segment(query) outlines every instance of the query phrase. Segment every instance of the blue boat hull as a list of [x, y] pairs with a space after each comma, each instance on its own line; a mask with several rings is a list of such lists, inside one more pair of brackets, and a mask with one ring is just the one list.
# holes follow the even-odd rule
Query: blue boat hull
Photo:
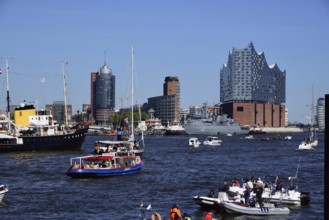
[[91, 178], [100, 177], [106, 177], [119, 176], [135, 174], [140, 172], [144, 164], [143, 163], [132, 167], [123, 168], [107, 169], [103, 168], [97, 169], [72, 169], [68, 170], [66, 174], [71, 177], [74, 178], [86, 178], [93, 177]]

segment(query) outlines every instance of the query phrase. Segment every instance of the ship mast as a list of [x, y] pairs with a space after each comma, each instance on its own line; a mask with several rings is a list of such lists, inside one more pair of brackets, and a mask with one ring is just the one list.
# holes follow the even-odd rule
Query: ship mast
[[11, 133], [10, 117], [10, 105], [9, 90], [9, 71], [8, 58], [6, 58], [6, 76], [7, 92], [7, 109], [8, 125], [8, 132]]
[[133, 81], [134, 77], [134, 51], [132, 46], [131, 51], [131, 116], [132, 120], [131, 118], [132, 123], [131, 128], [132, 132], [131, 130], [131, 139], [134, 140], [134, 126], [133, 113], [134, 107], [133, 109], [134, 99], [133, 101], [134, 95], [134, 91], [133, 93], [134, 88], [133, 83], [134, 85], [134, 79]]
[[65, 70], [65, 65], [69, 64], [68, 63], [64, 61], [62, 61], [62, 71], [63, 85], [64, 91], [63, 89], [64, 95], [64, 105], [65, 121], [65, 126], [68, 127], [67, 111], [67, 93], [66, 88], [65, 73], [64, 68]]

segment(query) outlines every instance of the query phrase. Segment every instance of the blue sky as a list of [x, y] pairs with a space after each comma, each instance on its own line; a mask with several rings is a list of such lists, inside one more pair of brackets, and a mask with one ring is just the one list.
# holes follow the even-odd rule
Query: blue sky
[[[11, 104], [17, 104], [24, 100], [37, 103], [40, 108], [49, 103], [63, 99], [63, 86], [61, 78], [61, 61], [66, 60], [68, 64], [65, 70], [67, 79], [68, 101], [75, 110], [81, 110], [82, 103], [90, 103], [90, 72], [97, 71], [104, 63], [104, 51], [106, 51], [106, 61], [116, 77], [116, 108], [123, 106], [127, 107], [129, 103], [121, 103], [119, 97], [125, 96], [130, 68], [130, 48], [134, 46], [135, 56], [135, 67], [138, 84], [138, 90], [141, 102], [146, 102], [149, 97], [159, 96], [163, 94], [163, 84], [165, 76], [178, 76], [181, 83], [181, 109], [207, 102], [211, 104], [219, 102], [219, 77], [220, 69], [227, 61], [229, 52], [234, 48], [244, 48], [251, 40], [257, 52], [264, 52], [268, 64], [277, 63], [281, 70], [286, 70], [286, 105], [289, 111], [289, 121], [307, 122], [305, 116], [309, 115], [312, 98], [312, 85], [315, 100], [329, 93], [329, 3], [324, 0], [278, 0], [274, 1], [252, 0], [247, 1], [241, 0], [223, 1], [217, 0], [197, 1], [183, 0], [179, 1], [123, 0], [119, 1], [111, 0], [84, 1], [76, 0], [67, 1], [61, 0], [52, 1], [42, 0], [0, 0], [0, 54], [2, 58], [9, 57], [10, 74], [9, 81]], [[0, 76], [0, 108], [4, 109], [6, 105], [6, 91], [5, 74]], [[3, 73], [5, 73], [5, 59], [1, 59], [0, 65]], [[46, 83], [39, 83], [42, 77], [46, 79]]]

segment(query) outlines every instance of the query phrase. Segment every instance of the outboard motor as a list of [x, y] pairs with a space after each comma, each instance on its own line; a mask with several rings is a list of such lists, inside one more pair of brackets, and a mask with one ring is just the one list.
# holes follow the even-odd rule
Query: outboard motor
[[310, 203], [310, 193], [308, 192], [301, 192], [300, 198], [301, 202], [302, 205], [306, 205]]

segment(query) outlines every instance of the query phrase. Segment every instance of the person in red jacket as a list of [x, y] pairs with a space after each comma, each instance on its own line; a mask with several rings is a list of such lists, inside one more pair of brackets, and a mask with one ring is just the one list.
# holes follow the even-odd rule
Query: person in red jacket
[[182, 220], [182, 216], [178, 205], [177, 203], [175, 204], [174, 204], [172, 208], [170, 210], [170, 220]]
[[212, 220], [213, 218], [213, 213], [211, 211], [207, 213], [204, 219], [205, 220]]

